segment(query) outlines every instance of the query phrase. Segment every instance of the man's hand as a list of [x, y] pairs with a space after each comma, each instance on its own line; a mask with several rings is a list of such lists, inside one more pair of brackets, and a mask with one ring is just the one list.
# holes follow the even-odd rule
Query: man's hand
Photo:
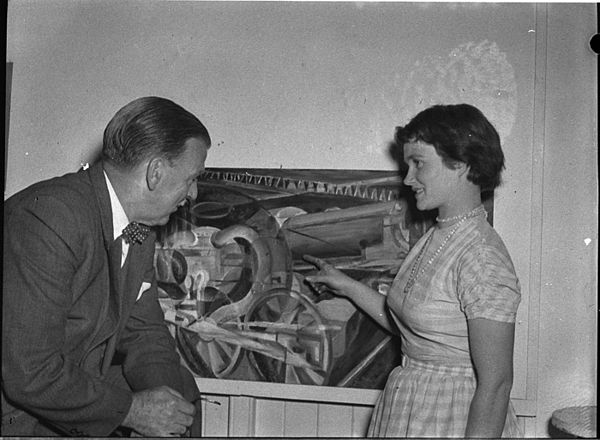
[[195, 411], [194, 405], [187, 401], [176, 391], [166, 386], [162, 386], [154, 389], [133, 393], [133, 401], [128, 414], [122, 425], [133, 429], [144, 436], [155, 437], [180, 436], [185, 433], [188, 427], [192, 424]]

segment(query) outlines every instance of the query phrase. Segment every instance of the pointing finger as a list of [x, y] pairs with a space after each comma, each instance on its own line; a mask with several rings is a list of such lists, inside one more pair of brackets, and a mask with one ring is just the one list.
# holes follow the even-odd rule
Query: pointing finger
[[306, 255], [308, 254], [304, 255], [303, 254], [303, 259], [308, 262], [313, 264], [317, 266], [320, 266], [320, 263], [323, 261], [311, 255]]
[[326, 261], [320, 258], [315, 257], [310, 255], [304, 255], [303, 258], [307, 261], [313, 264], [318, 268], [321, 270], [328, 270], [334, 268], [334, 266], [333, 266]]

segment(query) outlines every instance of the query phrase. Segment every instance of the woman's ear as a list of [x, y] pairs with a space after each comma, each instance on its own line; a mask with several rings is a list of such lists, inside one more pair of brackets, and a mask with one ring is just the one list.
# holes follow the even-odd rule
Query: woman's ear
[[159, 157], [154, 157], [148, 162], [146, 170], [146, 182], [149, 190], [152, 191], [157, 187], [161, 180], [164, 174], [164, 160]]

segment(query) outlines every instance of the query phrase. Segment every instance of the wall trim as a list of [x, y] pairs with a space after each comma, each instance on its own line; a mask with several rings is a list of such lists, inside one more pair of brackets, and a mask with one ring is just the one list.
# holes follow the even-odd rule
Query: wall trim
[[[317, 403], [324, 403], [361, 406], [374, 406], [381, 392], [381, 390], [351, 388], [273, 383], [254, 381], [233, 380], [206, 378], [195, 378], [198, 387], [204, 395], [214, 395], [237, 396], [290, 401], [307, 401]], [[537, 408], [535, 400], [512, 399], [516, 414], [521, 417], [535, 417]]]

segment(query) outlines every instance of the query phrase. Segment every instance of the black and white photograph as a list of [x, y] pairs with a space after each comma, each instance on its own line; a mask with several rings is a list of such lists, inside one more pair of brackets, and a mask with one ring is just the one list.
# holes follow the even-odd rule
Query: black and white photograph
[[2, 437], [383, 438], [597, 438], [598, 214], [598, 88], [600, 7], [592, 2], [504, 2], [109, 0], [7, 0], [6, 41], [2, 323]]

